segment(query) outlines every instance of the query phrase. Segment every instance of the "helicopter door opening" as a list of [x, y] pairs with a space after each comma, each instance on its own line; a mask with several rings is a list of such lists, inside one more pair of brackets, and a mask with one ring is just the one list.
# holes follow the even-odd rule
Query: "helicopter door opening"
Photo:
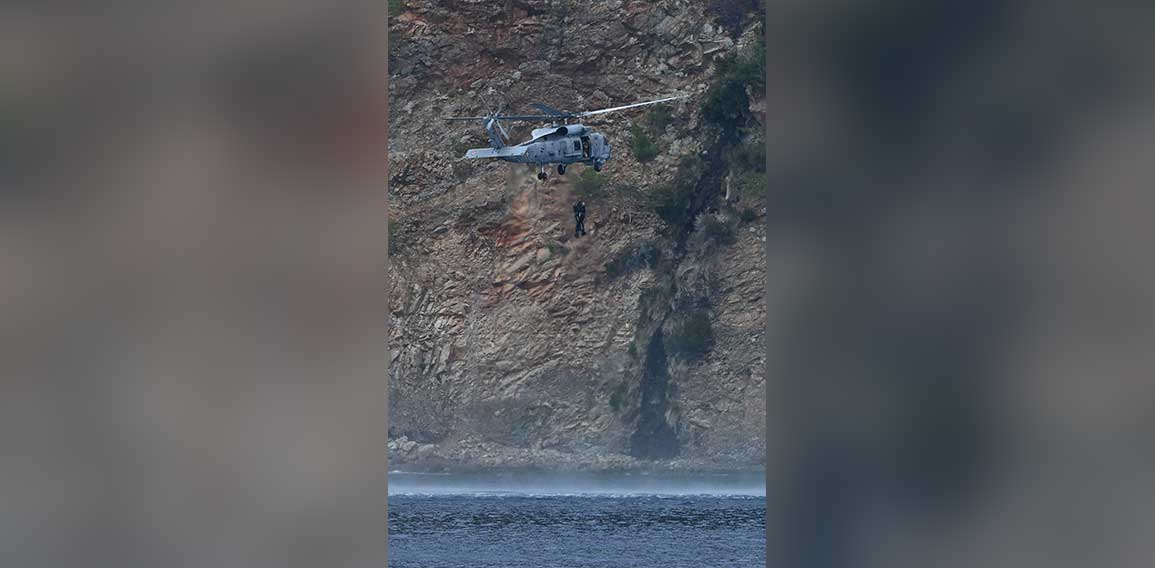
[[587, 136], [580, 136], [583, 157], [587, 159], [591, 157], [591, 151], [590, 138]]

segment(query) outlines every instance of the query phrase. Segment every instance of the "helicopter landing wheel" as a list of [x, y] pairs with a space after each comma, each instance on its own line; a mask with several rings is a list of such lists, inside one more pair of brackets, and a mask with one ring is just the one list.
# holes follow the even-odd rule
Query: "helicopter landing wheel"
[[566, 165], [564, 164], [558, 164], [557, 167], [557, 173], [560, 175], [564, 175], [566, 171]]
[[602, 164], [599, 162], [595, 162], [593, 166], [593, 167], [596, 172], [600, 172], [602, 168]]
[[544, 171], [537, 173], [537, 178], [542, 181], [546, 180], [547, 179], [547, 175]]

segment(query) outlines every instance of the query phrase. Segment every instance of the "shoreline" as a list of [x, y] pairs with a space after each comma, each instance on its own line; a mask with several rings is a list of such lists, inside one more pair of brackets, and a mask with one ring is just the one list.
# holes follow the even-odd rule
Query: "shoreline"
[[754, 454], [752, 448], [733, 455], [700, 456], [655, 460], [645, 460], [599, 447], [589, 447], [579, 451], [563, 451], [553, 448], [529, 448], [509, 446], [473, 439], [458, 440], [447, 444], [418, 443], [403, 437], [388, 443], [388, 469], [395, 472], [414, 473], [487, 474], [502, 473], [516, 474], [523, 473], [563, 475], [568, 474], [623, 474], [628, 473], [678, 475], [764, 475], [766, 470], [762, 454]]
[[518, 475], [525, 474], [548, 475], [663, 475], [683, 477], [734, 476], [766, 474], [765, 468], [760, 466], [740, 467], [708, 467], [656, 466], [619, 469], [575, 468], [563, 468], [530, 465], [493, 467], [475, 464], [468, 464], [453, 466], [439, 466], [416, 464], [407, 464], [388, 470], [387, 474], [414, 475]]
[[421, 456], [408, 456], [390, 455], [386, 465], [390, 473], [415, 474], [523, 474], [562, 475], [619, 474], [695, 476], [764, 475], [766, 471], [765, 465], [760, 463], [737, 463], [704, 459], [640, 460], [625, 455], [600, 453], [568, 454], [551, 451], [524, 450], [485, 454], [480, 456], [453, 452], [436, 452], [427, 449]]
[[535, 469], [476, 470], [471, 468], [463, 468], [456, 471], [390, 471], [388, 475], [388, 493], [392, 496], [451, 496], [455, 495], [508, 497], [515, 496], [623, 497], [630, 496], [721, 496], [766, 497], [765, 475], [763, 471], [643, 470], [619, 472], [593, 471], [566, 471]]

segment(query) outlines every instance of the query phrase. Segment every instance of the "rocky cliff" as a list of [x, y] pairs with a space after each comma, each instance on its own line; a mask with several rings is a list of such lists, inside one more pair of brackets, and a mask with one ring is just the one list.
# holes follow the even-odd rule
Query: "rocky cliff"
[[[761, 48], [762, 19], [746, 2], [634, 1], [409, 1], [391, 17], [389, 179], [390, 464], [393, 468], [534, 467], [574, 469], [682, 468], [726, 470], [761, 467], [764, 461], [766, 285], [762, 146], [762, 85], [749, 74]], [[616, 112], [589, 124], [610, 138], [614, 157], [599, 175], [579, 164], [540, 183], [529, 165], [462, 161], [465, 148], [486, 146], [481, 124], [446, 123], [440, 116], [485, 114], [502, 106], [515, 112], [529, 111], [533, 101], [568, 110], [600, 108], [655, 98], [674, 92], [693, 95], [665, 109]], [[580, 196], [588, 203], [587, 237], [573, 239], [572, 201]], [[524, 139], [533, 124], [508, 124], [512, 139]]]

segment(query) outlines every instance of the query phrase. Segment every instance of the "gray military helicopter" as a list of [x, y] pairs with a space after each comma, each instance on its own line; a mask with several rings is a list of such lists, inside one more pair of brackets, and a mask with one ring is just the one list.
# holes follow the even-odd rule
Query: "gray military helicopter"
[[[570, 120], [685, 98], [690, 95], [678, 95], [657, 100], [598, 110], [578, 112], [565, 112], [537, 103], [530, 105], [547, 114], [539, 115], [502, 115], [500, 110], [487, 116], [469, 117], [443, 117], [451, 121], [484, 121], [491, 148], [470, 149], [465, 153], [464, 159], [498, 159], [509, 162], [537, 164], [539, 169], [538, 180], [547, 179], [546, 165], [556, 164], [558, 175], [564, 175], [568, 164], [579, 163], [591, 164], [597, 172], [611, 157], [610, 144], [606, 137], [581, 124], [570, 124]], [[551, 126], [534, 129], [529, 140], [513, 146], [506, 144], [509, 137], [500, 120], [549, 122]]]

